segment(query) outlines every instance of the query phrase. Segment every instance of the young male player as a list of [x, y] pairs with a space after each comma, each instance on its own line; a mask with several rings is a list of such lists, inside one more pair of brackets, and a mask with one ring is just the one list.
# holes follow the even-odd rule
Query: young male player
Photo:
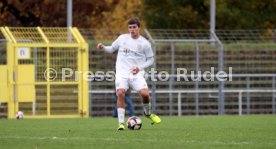
[[117, 105], [119, 128], [118, 126], [118, 130], [124, 130], [125, 128], [124, 124], [125, 110], [125, 101], [124, 103], [125, 96], [125, 92], [128, 90], [129, 86], [138, 92], [142, 98], [145, 116], [151, 119], [153, 124], [155, 123], [157, 124], [161, 122], [161, 119], [156, 115], [151, 113], [151, 106], [148, 87], [146, 81], [144, 77], [144, 73], [145, 73], [144, 69], [152, 65], [154, 61], [154, 57], [152, 49], [150, 44], [144, 37], [140, 35], [140, 23], [139, 19], [136, 18], [128, 20], [128, 29], [129, 33], [120, 35], [112, 44], [111, 46], [106, 46], [100, 42], [97, 46], [98, 49], [103, 49], [107, 52], [112, 53], [117, 50], [118, 50], [116, 65], [116, 78], [115, 82], [118, 99]]

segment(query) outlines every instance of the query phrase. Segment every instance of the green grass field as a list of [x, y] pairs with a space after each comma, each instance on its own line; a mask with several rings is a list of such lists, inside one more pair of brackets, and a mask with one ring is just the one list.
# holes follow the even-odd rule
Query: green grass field
[[13, 120], [0, 119], [0, 149], [84, 149], [93, 148], [97, 149], [108, 148], [129, 149], [131, 148], [144, 149], [148, 148], [153, 149], [158, 149], [162, 148], [166, 149], [205, 148], [255, 148], [276, 148], [276, 115], [258, 115], [256, 116], [200, 116], [196, 117], [191, 116], [187, 117], [162, 117], [162, 124], [152, 126], [149, 119], [143, 118], [143, 126], [141, 130], [127, 130], [117, 132], [117, 118], [100, 118], [78, 119], [35, 119]]

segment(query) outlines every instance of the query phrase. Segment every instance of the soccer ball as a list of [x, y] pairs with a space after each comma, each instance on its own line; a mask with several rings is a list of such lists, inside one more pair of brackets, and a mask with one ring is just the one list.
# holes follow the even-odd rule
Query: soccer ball
[[18, 111], [16, 114], [16, 119], [23, 119], [24, 117], [24, 113], [22, 111]]
[[136, 116], [131, 116], [133, 117], [128, 118], [127, 123], [128, 129], [133, 130], [140, 130], [142, 126], [142, 122], [141, 118], [140, 118]]

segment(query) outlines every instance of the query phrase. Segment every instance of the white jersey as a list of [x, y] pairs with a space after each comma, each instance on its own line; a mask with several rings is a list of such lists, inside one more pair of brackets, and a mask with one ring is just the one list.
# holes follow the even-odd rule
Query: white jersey
[[[145, 63], [147, 58], [150, 58], [154, 56], [153, 53], [150, 43], [142, 36], [141, 37], [140, 35], [138, 39], [133, 39], [130, 34], [123, 34], [118, 37], [112, 44], [112, 48], [117, 50], [118, 48], [118, 52], [116, 64], [116, 76], [127, 77], [131, 76], [131, 68], [135, 66], [139, 67], [140, 66]], [[144, 70], [140, 70], [138, 74], [144, 75]]]

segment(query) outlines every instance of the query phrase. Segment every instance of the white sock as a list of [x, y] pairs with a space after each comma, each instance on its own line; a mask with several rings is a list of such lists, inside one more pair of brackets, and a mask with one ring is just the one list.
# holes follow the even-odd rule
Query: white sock
[[143, 104], [145, 115], [150, 115], [151, 113], [151, 103], [149, 102], [148, 104], [146, 103]]
[[119, 124], [124, 124], [125, 110], [124, 108], [117, 108], [118, 116], [118, 120]]

